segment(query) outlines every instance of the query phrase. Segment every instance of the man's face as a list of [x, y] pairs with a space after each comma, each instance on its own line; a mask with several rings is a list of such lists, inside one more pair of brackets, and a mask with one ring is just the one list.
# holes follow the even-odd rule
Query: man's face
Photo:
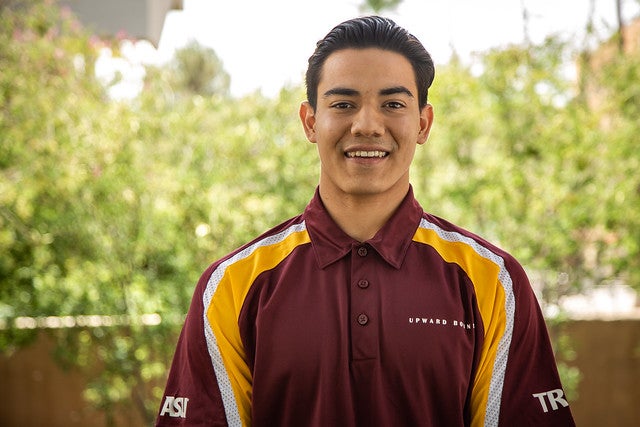
[[318, 102], [315, 110], [307, 103], [302, 103], [300, 115], [308, 140], [317, 145], [321, 163], [320, 186], [321, 193], [341, 196], [404, 195], [409, 187], [409, 170], [417, 145], [426, 142], [433, 118], [432, 108], [429, 104], [420, 111], [414, 72], [409, 61], [401, 54], [376, 48], [339, 50], [329, 56], [323, 66], [318, 87]]

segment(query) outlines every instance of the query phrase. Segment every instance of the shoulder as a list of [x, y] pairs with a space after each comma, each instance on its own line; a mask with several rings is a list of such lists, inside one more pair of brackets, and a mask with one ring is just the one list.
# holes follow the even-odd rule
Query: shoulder
[[305, 221], [302, 215], [298, 215], [283, 222], [264, 232], [252, 240], [237, 248], [221, 258], [212, 263], [205, 271], [202, 278], [209, 279], [211, 276], [223, 274], [228, 268], [240, 262], [256, 261], [259, 254], [270, 253], [276, 252], [275, 257], [279, 257], [283, 256], [283, 245], [294, 248], [308, 241], [308, 235]]
[[431, 245], [446, 261], [458, 264], [466, 270], [477, 271], [484, 271], [479, 276], [486, 276], [487, 270], [491, 270], [497, 275], [496, 279], [501, 280], [515, 279], [519, 281], [525, 277], [524, 270], [519, 262], [507, 251], [483, 237], [466, 229], [437, 216], [425, 212], [423, 215], [415, 235], [414, 240]]

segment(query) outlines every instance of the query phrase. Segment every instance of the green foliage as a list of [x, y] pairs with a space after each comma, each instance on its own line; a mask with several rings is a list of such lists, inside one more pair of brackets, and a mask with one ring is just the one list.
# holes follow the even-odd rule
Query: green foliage
[[374, 13], [378, 13], [382, 12], [386, 10], [393, 10], [397, 8], [402, 2], [402, 0], [367, 0], [362, 3], [360, 7], [361, 11], [370, 11]]
[[224, 95], [229, 95], [230, 77], [223, 68], [223, 64], [212, 49], [203, 46], [194, 41], [185, 47], [177, 51], [171, 68], [174, 87], [180, 90], [186, 91], [190, 95], [211, 95], [215, 94]]
[[[62, 364], [83, 367], [92, 378], [85, 396], [111, 418], [116, 404], [134, 402], [147, 422], [155, 415], [178, 332], [199, 274], [211, 262], [305, 207], [318, 180], [318, 163], [314, 147], [306, 141], [295, 112], [304, 96], [303, 88], [286, 88], [273, 100], [256, 93], [237, 100], [228, 96], [228, 77], [213, 52], [194, 45], [181, 52], [170, 67], [148, 69], [143, 93], [129, 104], [109, 100], [94, 74], [97, 43], [70, 17], [48, 3], [22, 1], [0, 9], [0, 267], [0, 319], [6, 327], [0, 335], [0, 351], [10, 351], [33, 338], [33, 332], [13, 328], [16, 317], [107, 315], [123, 320], [119, 326], [80, 327], [57, 330], [57, 357]], [[412, 171], [412, 183], [425, 208], [498, 242], [546, 280], [547, 301], [586, 284], [622, 280], [640, 289], [640, 159], [635, 146], [640, 89], [638, 56], [619, 57], [590, 75], [588, 87], [597, 87], [600, 101], [594, 107], [565, 74], [570, 48], [552, 39], [539, 46], [514, 46], [481, 54], [472, 66], [455, 59], [440, 68], [430, 98], [437, 116], [429, 143], [419, 149]], [[156, 312], [163, 321], [155, 326], [142, 325], [141, 318]], [[199, 63], [205, 68], [196, 83], [188, 83]], [[578, 381], [577, 373], [567, 366], [568, 381]]]
[[[2, 12], [0, 95], [3, 105], [0, 116], [0, 271], [0, 315], [7, 328], [0, 337], [0, 350], [9, 351], [34, 337], [34, 332], [12, 328], [17, 317], [108, 315], [127, 320], [119, 327], [73, 328], [56, 331], [57, 357], [63, 364], [79, 366], [94, 376], [85, 396], [110, 417], [116, 404], [134, 402], [148, 422], [156, 412], [166, 369], [198, 275], [212, 261], [304, 207], [316, 184], [315, 157], [291, 118], [302, 96], [302, 90], [284, 90], [277, 101], [257, 95], [234, 101], [222, 95], [185, 95], [174, 80], [162, 81], [163, 71], [149, 70], [146, 92], [130, 104], [110, 101], [92, 73], [96, 50], [91, 40], [70, 17], [61, 16], [51, 5], [35, 4], [19, 9], [6, 9]], [[163, 322], [151, 329], [139, 322], [143, 314], [160, 313]], [[148, 395], [147, 384], [155, 384], [154, 395]]]
[[[605, 91], [601, 96], [607, 100], [606, 111], [595, 109], [576, 93], [576, 87], [566, 75], [568, 63], [560, 59], [572, 57], [569, 47], [552, 38], [539, 46], [514, 46], [487, 52], [479, 57], [472, 68], [455, 59], [440, 69], [430, 98], [437, 116], [427, 153], [420, 153], [413, 172], [414, 182], [423, 199], [433, 204], [432, 210], [500, 243], [533, 271], [548, 272], [546, 286], [558, 296], [585, 285], [619, 278], [639, 289], [638, 219], [640, 221], [639, 182], [633, 172], [640, 160], [631, 135], [638, 132], [638, 121], [632, 119], [637, 103], [631, 102], [640, 86], [632, 76], [638, 57], [619, 58], [625, 65], [613, 64], [596, 76], [593, 85]], [[628, 108], [629, 114], [618, 114]]]
[[[79, 160], [69, 159], [75, 147], [69, 143], [72, 138], [88, 136], [89, 131], [81, 114], [84, 107], [101, 101], [102, 90], [93, 79], [91, 64], [94, 53], [85, 34], [81, 33], [73, 19], [60, 19], [56, 10], [45, 6], [35, 7], [21, 13], [21, 4], [16, 2], [0, 10], [0, 102], [2, 106], [0, 114], [0, 239], [0, 313], [6, 316], [22, 314], [22, 307], [31, 307], [30, 312], [42, 314], [57, 308], [56, 304], [32, 304], [33, 295], [40, 288], [53, 283], [65, 274], [67, 256], [72, 259], [87, 248], [83, 247], [90, 239], [74, 226], [81, 215], [76, 204], [64, 193], [79, 193], [86, 178], [77, 168]], [[71, 135], [69, 126], [78, 122], [80, 135]], [[57, 108], [63, 104], [69, 108]], [[68, 215], [57, 215], [64, 211]]]
[[599, 167], [598, 184], [594, 183], [593, 191], [597, 191], [601, 203], [596, 211], [600, 219], [600, 229], [588, 236], [594, 248], [593, 265], [610, 265], [609, 275], [620, 275], [640, 290], [640, 177], [637, 172], [640, 167], [640, 156], [636, 142], [640, 127], [638, 119], [640, 111], [640, 84], [637, 79], [640, 72], [640, 52], [633, 55], [617, 55], [600, 69], [595, 70], [592, 77], [595, 85], [601, 89], [599, 106], [596, 110], [601, 131], [597, 154]]

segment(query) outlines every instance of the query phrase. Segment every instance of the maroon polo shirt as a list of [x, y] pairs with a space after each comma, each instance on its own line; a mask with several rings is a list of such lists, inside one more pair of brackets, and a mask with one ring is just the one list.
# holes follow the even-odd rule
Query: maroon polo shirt
[[327, 214], [317, 191], [304, 213], [280, 225], [211, 265], [199, 281], [180, 337], [156, 425], [222, 426], [226, 425], [297, 426], [574, 426], [560, 382], [544, 321], [523, 269], [510, 255], [477, 236], [423, 211], [410, 190], [399, 208], [385, 226], [370, 241], [358, 242], [346, 235]]

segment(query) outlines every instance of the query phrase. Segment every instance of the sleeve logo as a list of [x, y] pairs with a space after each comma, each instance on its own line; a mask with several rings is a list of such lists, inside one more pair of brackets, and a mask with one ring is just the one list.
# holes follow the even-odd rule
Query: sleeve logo
[[188, 400], [190, 399], [183, 397], [166, 396], [163, 406], [160, 412], [160, 416], [168, 415], [175, 418], [179, 417], [182, 418], [186, 418]]
[[534, 398], [538, 398], [544, 412], [547, 413], [549, 410], [549, 406], [547, 406], [547, 401], [553, 411], [558, 410], [560, 406], [565, 407], [570, 406], [565, 398], [564, 400], [564, 393], [562, 389], [556, 389], [546, 392], [532, 394]]

